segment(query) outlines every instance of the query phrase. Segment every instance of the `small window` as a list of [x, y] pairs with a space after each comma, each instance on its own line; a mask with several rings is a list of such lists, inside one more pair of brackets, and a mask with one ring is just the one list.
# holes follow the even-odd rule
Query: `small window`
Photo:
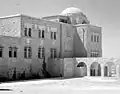
[[41, 48], [39, 46], [38, 51], [38, 58], [41, 58]]
[[17, 58], [17, 49], [18, 48], [14, 47], [14, 58]]
[[17, 58], [17, 47], [9, 47], [9, 57], [12, 58]]
[[27, 28], [25, 28], [24, 31], [24, 36], [27, 36]]
[[28, 33], [30, 38], [31, 36], [31, 28], [29, 28], [29, 32]]
[[51, 49], [50, 53], [51, 51], [51, 58], [56, 58], [57, 56], [57, 52], [55, 48], [51, 48], [50, 51]]
[[94, 42], [96, 42], [96, 35], [94, 35]]
[[93, 43], [93, 35], [91, 35], [91, 40]]
[[40, 31], [38, 33], [38, 37], [41, 38], [41, 30], [37, 30]]
[[46, 57], [45, 56], [45, 48], [43, 46], [42, 51], [42, 58]]
[[97, 42], [99, 42], [99, 36], [97, 36]]
[[54, 40], [56, 40], [56, 32], [54, 32]]
[[83, 20], [82, 24], [86, 24], [86, 22], [87, 21]]
[[12, 55], [12, 47], [9, 47], [9, 56], [11, 59]]
[[56, 32], [51, 32], [51, 38], [52, 40], [56, 40], [57, 37], [55, 36], [57, 35]]
[[44, 58], [45, 56], [45, 48], [43, 47], [41, 48], [40, 46], [38, 49], [38, 58]]
[[32, 56], [32, 48], [30, 47], [28, 47], [28, 58], [31, 58]]
[[30, 59], [32, 56], [32, 48], [30, 47], [24, 47], [24, 58]]
[[0, 46], [0, 57], [3, 57], [3, 48], [4, 47]]
[[53, 49], [52, 47], [50, 51], [51, 53], [51, 58], [53, 58]]
[[54, 58], [58, 57], [57, 56], [57, 53], [55, 48], [54, 50]]
[[92, 57], [92, 51], [90, 54], [90, 57]]
[[53, 39], [53, 32], [51, 32], [51, 39]]
[[25, 47], [24, 50], [24, 58], [27, 58], [27, 47]]
[[45, 31], [43, 29], [42, 32], [42, 38], [44, 38]]

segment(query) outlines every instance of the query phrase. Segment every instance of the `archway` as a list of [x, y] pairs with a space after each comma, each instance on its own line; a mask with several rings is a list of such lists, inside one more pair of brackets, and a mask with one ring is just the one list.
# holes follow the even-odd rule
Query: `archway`
[[101, 76], [101, 67], [99, 63], [97, 62], [93, 62], [90, 67], [90, 76]]
[[104, 67], [104, 76], [109, 77], [117, 76], [116, 75], [116, 67], [114, 63], [112, 62], [107, 62]]
[[80, 76], [82, 77], [87, 76], [87, 65], [83, 62], [81, 62], [76, 66], [80, 68]]

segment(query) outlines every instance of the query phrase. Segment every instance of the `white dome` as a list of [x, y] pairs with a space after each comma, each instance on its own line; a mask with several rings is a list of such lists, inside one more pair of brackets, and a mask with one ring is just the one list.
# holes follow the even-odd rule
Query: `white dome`
[[73, 7], [69, 7], [71, 8], [68, 8], [61, 12], [63, 13], [60, 14], [64, 15], [71, 14], [80, 14], [81, 12], [81, 10], [77, 8]]

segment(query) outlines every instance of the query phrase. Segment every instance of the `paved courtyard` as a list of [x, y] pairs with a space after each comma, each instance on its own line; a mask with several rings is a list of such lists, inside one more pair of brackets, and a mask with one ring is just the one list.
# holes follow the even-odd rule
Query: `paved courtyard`
[[86, 77], [84, 78], [79, 78], [67, 79], [61, 80], [57, 79], [53, 80], [55, 79], [36, 80], [32, 81], [18, 82], [8, 83], [4, 83], [0, 84], [0, 94], [119, 94], [120, 90], [120, 80], [112, 78], [103, 78], [105, 79], [98, 77], [92, 77], [90, 78]]

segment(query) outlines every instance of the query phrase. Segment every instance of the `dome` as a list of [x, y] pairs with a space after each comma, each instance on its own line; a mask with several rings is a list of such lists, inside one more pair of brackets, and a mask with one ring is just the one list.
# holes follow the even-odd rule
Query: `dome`
[[71, 7], [69, 8], [68, 8], [64, 10], [63, 10], [61, 14], [63, 15], [72, 14], [80, 14], [81, 12], [81, 10], [79, 8]]

